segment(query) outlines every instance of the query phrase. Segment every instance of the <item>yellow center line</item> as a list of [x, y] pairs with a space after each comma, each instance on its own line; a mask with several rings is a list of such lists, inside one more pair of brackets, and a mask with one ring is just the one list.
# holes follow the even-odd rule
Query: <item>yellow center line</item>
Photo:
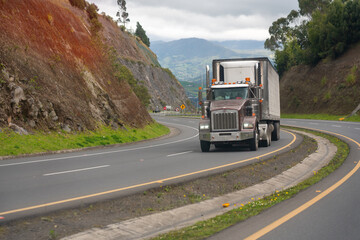
[[285, 130], [282, 130], [292, 135], [293, 137], [292, 141], [288, 144], [278, 149], [268, 153], [258, 156], [243, 160], [219, 166], [198, 171], [180, 175], [163, 179], [153, 181], [139, 184], [121, 188], [93, 194], [72, 198], [53, 202], [37, 205], [27, 207], [3, 212], [0, 212], [0, 216], [27, 211], [56, 205], [75, 201], [80, 200], [88, 199], [89, 198], [101, 196], [126, 190], [132, 189], [149, 185], [163, 183], [163, 182], [177, 179], [206, 172], [207, 172], [223, 168], [235, 165], [264, 157], [280, 151], [291, 146], [296, 140], [296, 136], [292, 133]]
[[[360, 168], [360, 161], [358, 161], [358, 162], [354, 168], [347, 174], [341, 179], [333, 185], [315, 197], [294, 210], [265, 227], [253, 234], [246, 238], [244, 239], [247, 240], [252, 240], [260, 238], [289, 220], [305, 210], [323, 198], [329, 194], [344, 183], [345, 182], [352, 176], [354, 175], [356, 171]], [[307, 129], [324, 132], [330, 134], [337, 135], [345, 138], [353, 142], [359, 146], [360, 148], [360, 143], [346, 136], [328, 131], [308, 128]]]

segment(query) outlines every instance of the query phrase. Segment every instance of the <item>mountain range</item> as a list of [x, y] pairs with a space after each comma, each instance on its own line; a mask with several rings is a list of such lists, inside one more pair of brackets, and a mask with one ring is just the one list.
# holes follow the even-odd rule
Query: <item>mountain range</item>
[[212, 59], [225, 58], [263, 57], [265, 56], [271, 58], [271, 52], [264, 49], [264, 41], [249, 40], [229, 41], [209, 41], [204, 39], [194, 38], [187, 38], [168, 42], [155, 41], [151, 43], [151, 49], [155, 52], [162, 67], [169, 68], [184, 87], [189, 97], [197, 97], [193, 90], [204, 84], [205, 65], [211, 65]]

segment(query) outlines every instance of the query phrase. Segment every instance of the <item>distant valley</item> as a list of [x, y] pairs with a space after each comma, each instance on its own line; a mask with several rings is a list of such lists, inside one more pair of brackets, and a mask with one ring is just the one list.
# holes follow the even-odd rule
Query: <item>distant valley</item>
[[170, 69], [186, 90], [187, 95], [191, 98], [197, 97], [196, 92], [197, 89], [204, 84], [205, 78], [205, 65], [211, 65], [212, 59], [223, 58], [233, 58], [256, 57], [271, 57], [272, 53], [264, 48], [263, 41], [248, 40], [230, 41], [208, 41], [204, 39], [194, 38], [188, 38], [168, 42], [156, 41], [152, 42], [150, 47], [155, 52], [162, 67]]

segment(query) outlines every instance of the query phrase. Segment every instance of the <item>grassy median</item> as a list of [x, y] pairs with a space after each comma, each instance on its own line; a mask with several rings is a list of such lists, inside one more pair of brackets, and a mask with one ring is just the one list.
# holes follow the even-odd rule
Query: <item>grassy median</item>
[[47, 133], [41, 132], [35, 132], [34, 134], [26, 135], [20, 135], [15, 133], [10, 129], [1, 129], [0, 136], [0, 156], [14, 156], [26, 154], [30, 154], [47, 152], [63, 150], [76, 149], [90, 147], [102, 146], [125, 143], [129, 143], [159, 137], [168, 134], [170, 130], [166, 127], [157, 123], [153, 123], [143, 128], [132, 128], [126, 127], [121, 129], [115, 130], [107, 126], [100, 126], [97, 130], [72, 133], [68, 133], [64, 131]]

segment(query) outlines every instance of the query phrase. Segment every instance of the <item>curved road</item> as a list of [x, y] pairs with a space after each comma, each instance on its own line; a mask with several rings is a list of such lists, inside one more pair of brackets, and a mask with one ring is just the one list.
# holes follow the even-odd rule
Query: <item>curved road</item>
[[282, 119], [282, 124], [316, 129], [334, 133], [349, 144], [350, 148], [350, 154], [342, 166], [320, 182], [310, 187], [293, 198], [283, 202], [263, 213], [246, 221], [229, 228], [208, 239], [264, 239], [268, 240], [277, 239], [289, 239], [293, 240], [302, 239], [332, 240], [345, 239], [360, 239], [360, 209], [359, 205], [360, 201], [360, 173], [358, 169], [360, 168], [360, 123], [331, 121], [301, 120]]
[[198, 133], [198, 119], [193, 119], [157, 117], [156, 120], [179, 129], [181, 133], [174, 137], [143, 142], [135, 144], [63, 154], [11, 159], [0, 161], [0, 223], [22, 217], [63, 208], [120, 196], [162, 185], [186, 180], [218, 171], [259, 161], [259, 157], [269, 156], [280, 151], [286, 151], [290, 145], [296, 146], [294, 135], [282, 131], [281, 139], [267, 148], [261, 148], [256, 152], [252, 152], [245, 148], [223, 151], [213, 151], [209, 153], [202, 153], [199, 146]]

